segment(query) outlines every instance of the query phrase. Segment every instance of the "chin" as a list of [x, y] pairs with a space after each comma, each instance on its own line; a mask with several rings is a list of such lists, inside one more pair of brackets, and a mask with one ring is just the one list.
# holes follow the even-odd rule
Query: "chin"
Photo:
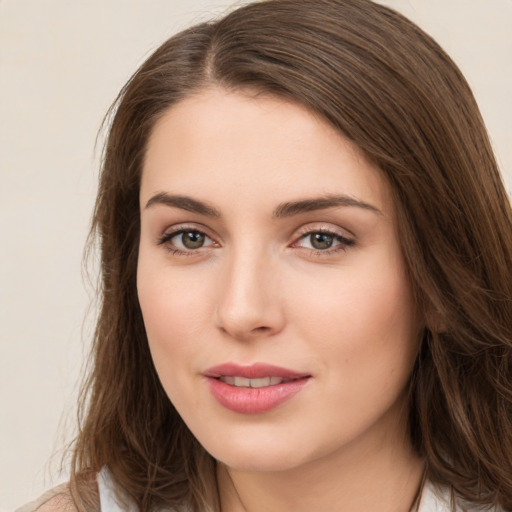
[[302, 451], [299, 447], [307, 446], [307, 443], [294, 443], [290, 438], [284, 439], [268, 436], [252, 436], [248, 433], [239, 437], [235, 436], [228, 436], [224, 438], [209, 439], [202, 443], [203, 447], [218, 461], [230, 468], [240, 471], [274, 472], [290, 470], [303, 464], [315, 456], [311, 453]]

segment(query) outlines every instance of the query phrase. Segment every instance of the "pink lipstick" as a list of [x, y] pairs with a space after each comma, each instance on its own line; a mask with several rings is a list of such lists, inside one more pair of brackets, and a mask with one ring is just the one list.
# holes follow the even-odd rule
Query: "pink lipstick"
[[229, 410], [243, 414], [257, 414], [266, 412], [275, 408], [287, 401], [300, 392], [309, 380], [311, 375], [297, 372], [277, 366], [260, 363], [247, 366], [231, 363], [225, 363], [211, 368], [204, 373], [213, 396], [220, 404]]

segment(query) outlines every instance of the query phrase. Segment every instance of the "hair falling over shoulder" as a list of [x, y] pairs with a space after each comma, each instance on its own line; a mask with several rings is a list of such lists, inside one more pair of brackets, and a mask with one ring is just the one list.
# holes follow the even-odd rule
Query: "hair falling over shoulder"
[[367, 0], [271, 0], [245, 5], [219, 20], [192, 27], [167, 40], [132, 77], [113, 104], [92, 229], [101, 250], [101, 306], [92, 351], [91, 369], [81, 395], [81, 423], [73, 454], [72, 490], [80, 511], [98, 509], [89, 474], [107, 465], [117, 485], [145, 512], [162, 508], [219, 511], [214, 461], [193, 437], [163, 391], [152, 363], [137, 297], [136, 279], [139, 226], [139, 187], [145, 148], [152, 129], [160, 115], [183, 98], [214, 84], [228, 90], [247, 89], [288, 99], [311, 109], [359, 146], [379, 166], [391, 186], [397, 210], [399, 235], [416, 302], [424, 318], [423, 341], [410, 382], [410, 433], [416, 450], [425, 458], [430, 481], [451, 487], [454, 496], [478, 505], [497, 505], [512, 511], [512, 241], [512, 214], [480, 113], [466, 81], [452, 61], [428, 35], [396, 12]]

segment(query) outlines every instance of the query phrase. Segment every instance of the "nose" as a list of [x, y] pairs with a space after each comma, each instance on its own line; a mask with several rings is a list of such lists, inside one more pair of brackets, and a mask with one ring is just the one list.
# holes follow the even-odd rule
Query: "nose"
[[241, 341], [271, 336], [276, 334], [282, 330], [285, 324], [284, 305], [280, 291], [281, 287], [277, 265], [264, 255], [252, 251], [240, 252], [229, 257], [219, 275], [219, 298], [216, 311], [216, 321], [219, 329], [233, 338]]

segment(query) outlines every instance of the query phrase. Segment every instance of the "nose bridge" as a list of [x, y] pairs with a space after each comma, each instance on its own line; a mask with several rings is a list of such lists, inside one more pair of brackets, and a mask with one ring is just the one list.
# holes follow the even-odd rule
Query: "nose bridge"
[[217, 306], [217, 320], [220, 328], [232, 336], [239, 339], [261, 335], [269, 335], [279, 331], [282, 327], [283, 321], [282, 306], [277, 295], [278, 269], [265, 249], [261, 245], [248, 241], [233, 248], [225, 258], [220, 276], [219, 291], [219, 298]]

